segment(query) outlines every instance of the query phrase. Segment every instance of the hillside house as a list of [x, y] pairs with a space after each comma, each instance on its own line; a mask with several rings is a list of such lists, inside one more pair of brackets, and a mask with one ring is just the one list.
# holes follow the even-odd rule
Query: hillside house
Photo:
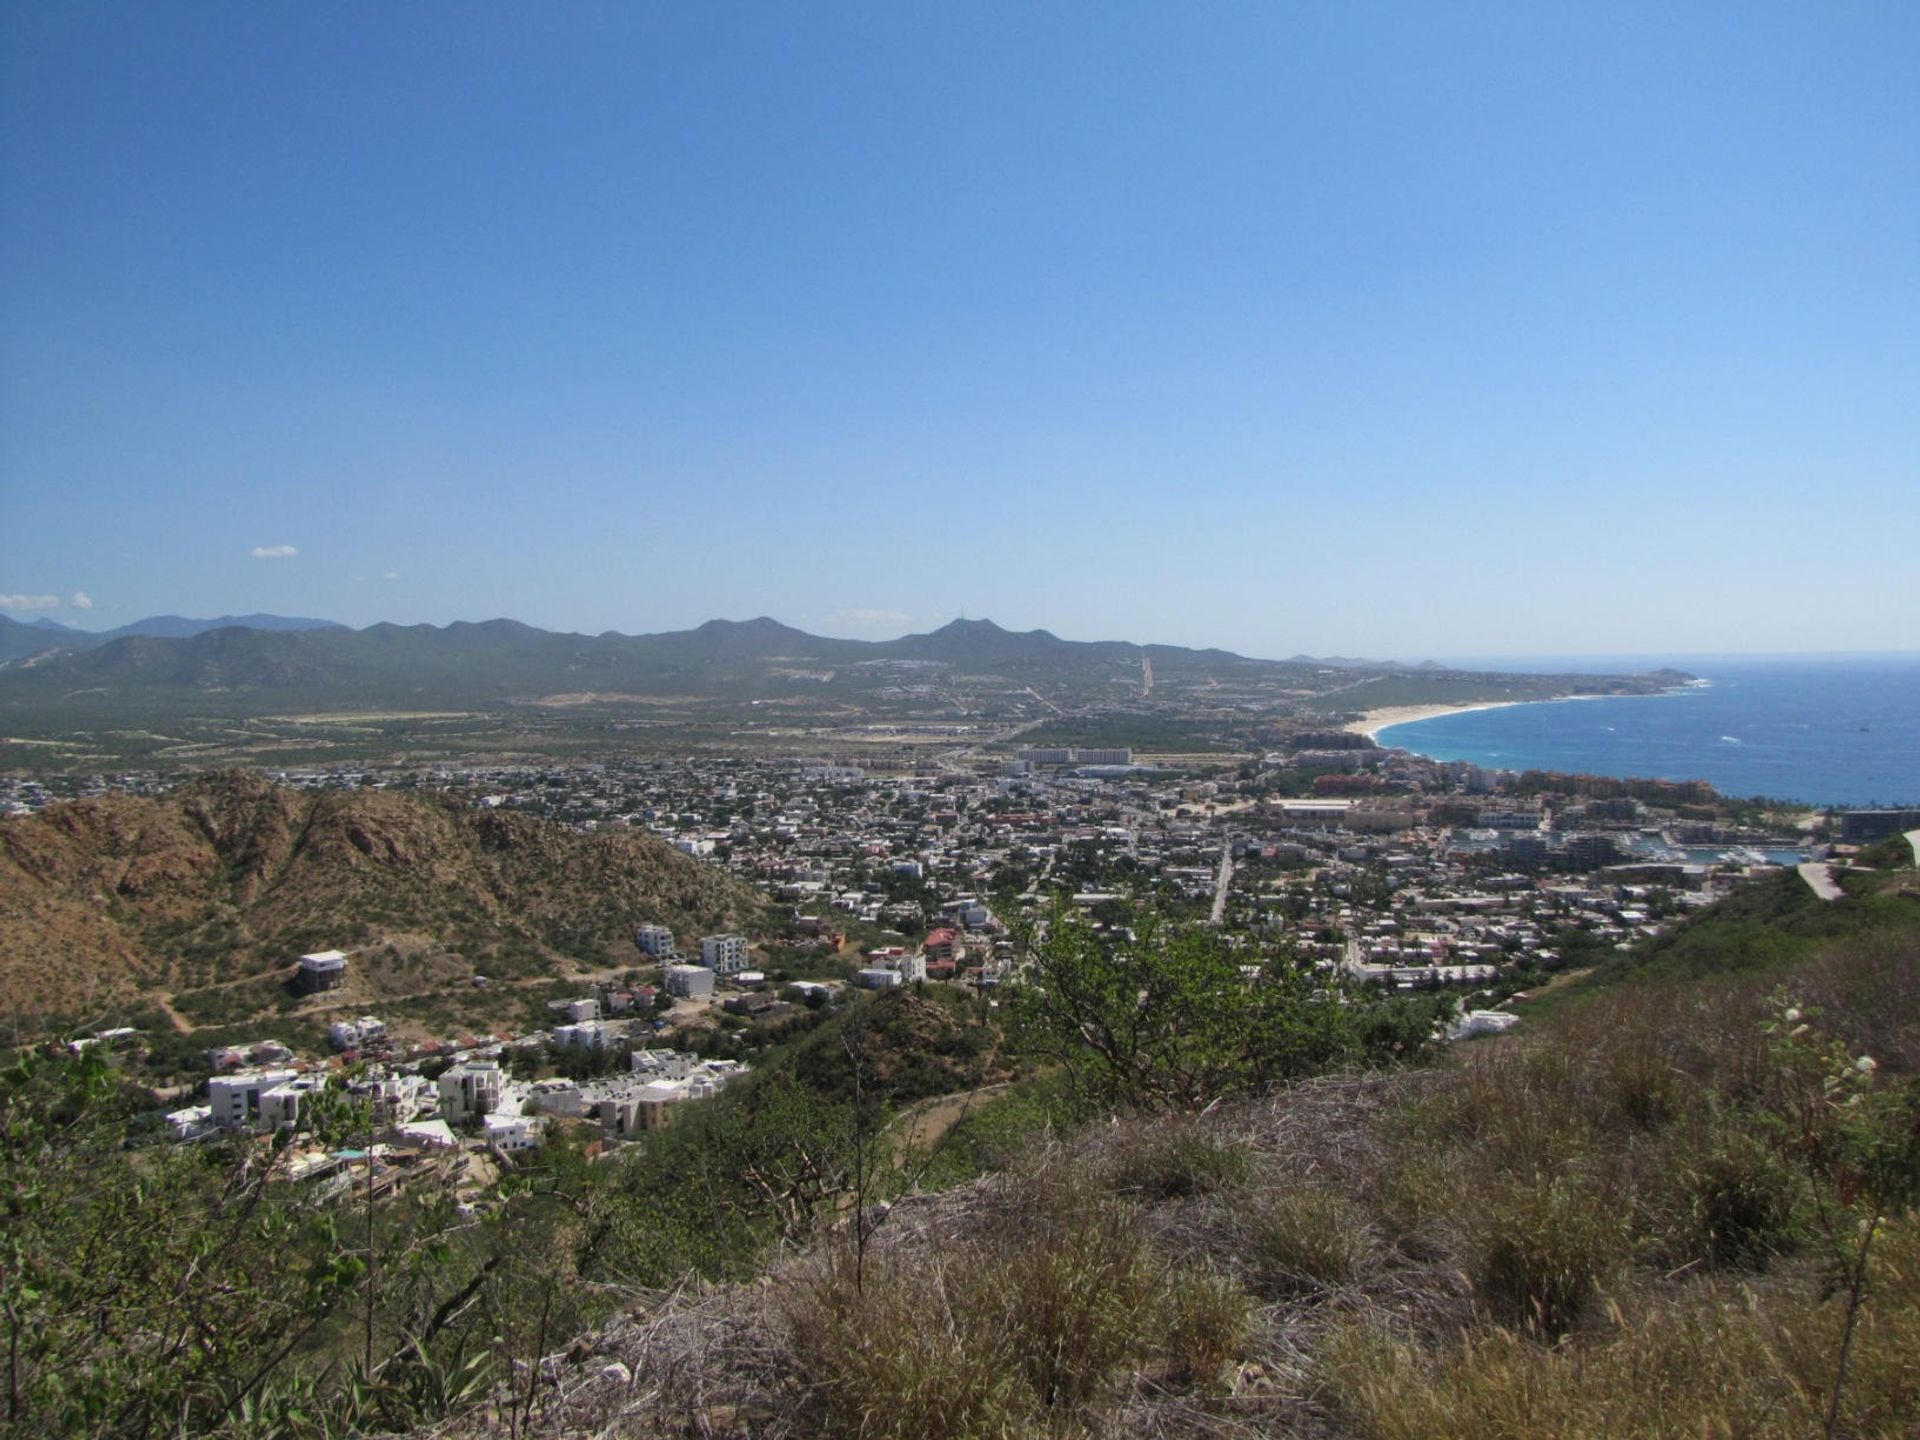
[[296, 976], [296, 987], [303, 993], [316, 993], [339, 988], [347, 978], [347, 954], [337, 950], [329, 950], [300, 956]]

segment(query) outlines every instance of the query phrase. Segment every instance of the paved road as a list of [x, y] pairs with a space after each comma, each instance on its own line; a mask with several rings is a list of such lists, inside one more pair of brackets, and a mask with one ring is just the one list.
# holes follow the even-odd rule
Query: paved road
[[1830, 902], [1845, 898], [1845, 892], [1834, 878], [1832, 865], [1820, 862], [1805, 862], [1797, 867], [1798, 872], [1819, 899]]
[[1230, 837], [1223, 843], [1223, 847], [1209, 923], [1217, 927], [1222, 923], [1234, 869], [1232, 857], [1232, 841]]

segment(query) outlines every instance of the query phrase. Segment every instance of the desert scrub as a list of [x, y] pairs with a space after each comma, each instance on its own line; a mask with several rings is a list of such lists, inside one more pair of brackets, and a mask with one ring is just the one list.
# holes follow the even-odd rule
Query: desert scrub
[[1627, 1230], [1617, 1198], [1575, 1173], [1536, 1174], [1509, 1182], [1474, 1219], [1478, 1256], [1474, 1278], [1477, 1296], [1496, 1320], [1548, 1337], [1562, 1336], [1581, 1318], [1622, 1256]]
[[1263, 1292], [1283, 1297], [1348, 1286], [1361, 1278], [1371, 1261], [1375, 1241], [1362, 1212], [1342, 1195], [1316, 1186], [1298, 1185], [1268, 1193], [1255, 1202], [1248, 1217], [1247, 1261]]

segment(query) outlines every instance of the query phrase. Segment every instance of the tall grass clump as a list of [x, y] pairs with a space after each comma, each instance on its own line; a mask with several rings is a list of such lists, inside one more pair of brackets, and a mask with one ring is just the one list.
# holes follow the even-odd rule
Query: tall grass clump
[[1617, 1198], [1572, 1174], [1537, 1174], [1510, 1182], [1476, 1218], [1478, 1261], [1474, 1278], [1479, 1297], [1496, 1320], [1549, 1338], [1566, 1333], [1582, 1318], [1608, 1274], [1622, 1261], [1626, 1233]]
[[1170, 1271], [1154, 1261], [1133, 1208], [1072, 1170], [1015, 1178], [1006, 1204], [942, 1256], [917, 1264], [841, 1257], [801, 1282], [785, 1306], [787, 1340], [826, 1434], [868, 1440], [1021, 1435], [1033, 1424], [1053, 1426], [1100, 1399], [1126, 1367], [1160, 1353], [1174, 1373], [1207, 1383], [1231, 1357], [1247, 1322], [1244, 1297], [1206, 1274]]
[[1688, 1206], [1693, 1254], [1716, 1268], [1758, 1268], [1794, 1245], [1796, 1238], [1796, 1207], [1800, 1192], [1793, 1176], [1761, 1142], [1739, 1131], [1726, 1129], [1680, 1171]]
[[1128, 1359], [1142, 1351], [1150, 1337], [1158, 1278], [1134, 1212], [1122, 1202], [1098, 1194], [1075, 1177], [1047, 1187], [1023, 1234], [1017, 1234], [972, 1277], [973, 1304], [984, 1310], [1001, 1309], [1001, 1323], [1013, 1357], [1043, 1408], [1050, 1410], [1089, 1401]]
[[1282, 1297], [1347, 1286], [1359, 1279], [1369, 1263], [1374, 1240], [1363, 1211], [1338, 1193], [1312, 1185], [1297, 1185], [1270, 1193], [1254, 1205], [1248, 1220], [1248, 1261], [1264, 1292]]
[[944, 1266], [922, 1270], [871, 1261], [861, 1276], [850, 1257], [842, 1257], [802, 1284], [786, 1303], [784, 1316], [791, 1357], [809, 1386], [822, 1434], [876, 1440], [1004, 1440], [1026, 1434], [1036, 1407], [1011, 1354], [1010, 1338], [991, 1322], [992, 1314], [956, 1300]]
[[1111, 1151], [1103, 1168], [1106, 1184], [1114, 1191], [1148, 1201], [1181, 1200], [1214, 1194], [1237, 1187], [1246, 1181], [1254, 1168], [1246, 1149], [1208, 1131], [1189, 1118], [1164, 1119], [1124, 1140]]
[[1214, 1384], [1225, 1367], [1237, 1355], [1244, 1340], [1250, 1316], [1250, 1303], [1244, 1291], [1228, 1276], [1204, 1269], [1179, 1272], [1168, 1278], [1159, 1300], [1158, 1349], [1174, 1380], [1204, 1386]]

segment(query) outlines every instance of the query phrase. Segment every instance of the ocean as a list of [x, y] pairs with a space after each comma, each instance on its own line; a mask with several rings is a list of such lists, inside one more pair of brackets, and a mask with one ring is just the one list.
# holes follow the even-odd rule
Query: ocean
[[1834, 656], [1645, 656], [1572, 659], [1512, 658], [1451, 661], [1472, 668], [1535, 672], [1640, 671], [1671, 665], [1706, 682], [1663, 695], [1538, 703], [1457, 714], [1392, 726], [1378, 733], [1379, 743], [1443, 760], [1465, 760], [1491, 768], [1552, 770], [1629, 777], [1706, 780], [1723, 794], [1739, 797], [1761, 795], [1815, 805], [1858, 807], [1920, 803], [1920, 653]]

